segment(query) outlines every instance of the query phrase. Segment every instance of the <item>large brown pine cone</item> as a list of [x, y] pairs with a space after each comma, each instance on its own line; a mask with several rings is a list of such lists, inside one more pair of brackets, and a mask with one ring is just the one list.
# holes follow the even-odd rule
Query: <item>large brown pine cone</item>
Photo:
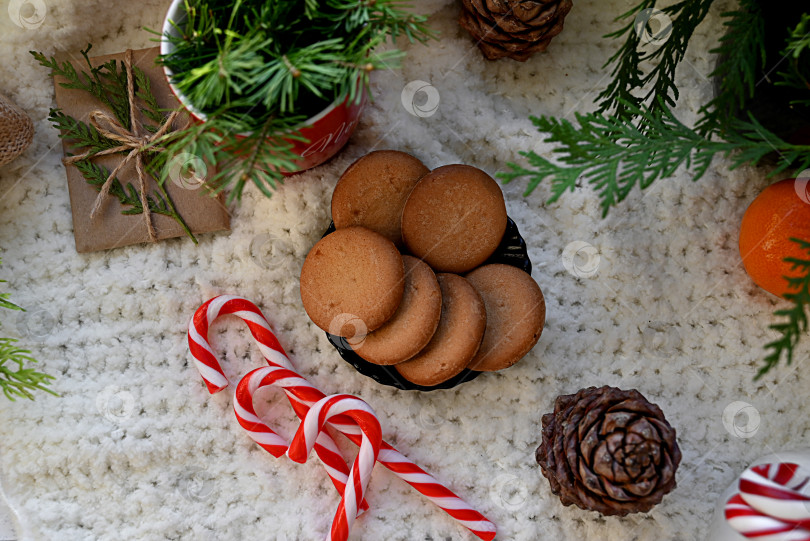
[[486, 57], [491, 60], [507, 57], [521, 61], [527, 60], [533, 53], [545, 51], [552, 38], [562, 31], [564, 19], [572, 7], [572, 0], [462, 0], [463, 5], [459, 20], [460, 25], [471, 34]]
[[543, 440], [536, 452], [536, 458], [549, 482], [553, 493], [559, 496], [564, 506], [574, 504], [584, 509], [597, 511], [605, 515], [625, 515], [629, 513], [648, 511], [676, 486], [675, 473], [681, 458], [675, 431], [668, 423], [659, 407], [649, 402], [636, 390], [627, 391], [612, 387], [582, 389], [574, 395], [558, 396], [553, 413], [542, 416]]

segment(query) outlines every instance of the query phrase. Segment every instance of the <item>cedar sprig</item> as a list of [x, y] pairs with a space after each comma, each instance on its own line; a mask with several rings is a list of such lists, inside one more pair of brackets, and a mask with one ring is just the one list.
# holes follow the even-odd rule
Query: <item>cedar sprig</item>
[[550, 179], [552, 191], [548, 203], [556, 202], [567, 190], [573, 191], [582, 180], [599, 193], [603, 216], [607, 215], [611, 207], [625, 199], [636, 185], [643, 190], [657, 180], [671, 177], [681, 165], [689, 170], [694, 181], [704, 175], [714, 156], [719, 153], [728, 156], [731, 170], [747, 163], [758, 163], [776, 150], [783, 158], [769, 175], [777, 175], [793, 163], [801, 168], [810, 167], [810, 146], [788, 143], [765, 128], [751, 115], [747, 121], [734, 119], [727, 141], [706, 138], [697, 131], [682, 124], [665, 104], [659, 103], [657, 108], [639, 106], [621, 101], [619, 105], [640, 122], [634, 123], [598, 113], [576, 114], [576, 125], [568, 120], [544, 116], [530, 118], [540, 132], [547, 133], [546, 142], [558, 144], [553, 151], [558, 160], [553, 161], [533, 152], [520, 152], [528, 160], [529, 168], [508, 162], [511, 171], [497, 175], [506, 183], [520, 177], [528, 177], [527, 196], [544, 180]]
[[[759, 22], [752, 20], [752, 13], [758, 13], [755, 0], [742, 0], [739, 10], [723, 13], [731, 35], [714, 51], [728, 56], [728, 65], [718, 67], [714, 74], [722, 81], [719, 95], [700, 110], [701, 116], [693, 130], [675, 121], [671, 109], [678, 94], [674, 79], [675, 67], [685, 53], [688, 39], [708, 10], [709, 0], [684, 0], [661, 10], [673, 17], [672, 36], [654, 53], [639, 51], [640, 41], [631, 21], [608, 37], [626, 37], [625, 42], [608, 63], [614, 65], [612, 81], [600, 95], [598, 112], [576, 118], [581, 122], [577, 127], [565, 120], [533, 120], [541, 132], [547, 133], [546, 141], [562, 143], [554, 154], [561, 154], [560, 165], [531, 152], [521, 153], [529, 159], [529, 168], [509, 163], [511, 170], [498, 176], [507, 181], [524, 176], [529, 179], [526, 196], [547, 178], [551, 178], [552, 192], [549, 202], [556, 201], [567, 188], [573, 189], [579, 178], [598, 191], [604, 215], [612, 206], [625, 199], [633, 185], [644, 188], [654, 181], [671, 175], [674, 169], [661, 168], [659, 160], [650, 160], [652, 144], [660, 148], [653, 153], [661, 159], [674, 155], [690, 156], [686, 150], [692, 145], [702, 158], [697, 164], [708, 163], [709, 153], [730, 155], [735, 166], [746, 161], [757, 164], [766, 156], [768, 148], [780, 157], [778, 166], [770, 172], [771, 176], [791, 168], [802, 170], [810, 164], [810, 146], [787, 143], [765, 128], [756, 119], [741, 120], [729, 112], [743, 109], [740, 105], [750, 97], [764, 47], [764, 33]], [[786, 48], [802, 62], [810, 62], [808, 27], [810, 23], [806, 16], [789, 37]], [[634, 9], [620, 16], [618, 20], [627, 20], [638, 11], [655, 7], [657, 0], [642, 0]], [[574, 159], [583, 152], [579, 145], [589, 146], [590, 162]], [[658, 65], [645, 74], [640, 64], [645, 61], [659, 61]], [[629, 148], [617, 149], [614, 135], [624, 137]], [[631, 171], [613, 180], [611, 175], [614, 170]], [[643, 136], [649, 128], [653, 142], [645, 141]], [[807, 76], [810, 66], [802, 63], [802, 75]], [[647, 91], [642, 97], [636, 96], [643, 86]], [[699, 178], [704, 170], [697, 168], [695, 178]], [[702, 142], [694, 140], [695, 134], [706, 140]]]
[[[89, 71], [79, 71], [69, 62], [60, 63], [37, 52], [30, 52], [42, 65], [50, 69], [52, 74], [65, 77], [69, 82], [60, 84], [66, 88], [86, 91], [110, 107], [118, 120], [126, 129], [131, 129], [131, 123], [127, 87], [128, 81], [125, 66], [113, 59], [96, 67], [92, 66], [88, 54], [93, 45], [89, 45], [82, 53]], [[197, 240], [177, 210], [164, 186], [169, 174], [168, 159], [176, 156], [177, 152], [168, 152], [160, 147], [162, 142], [171, 140], [176, 135], [169, 133], [166, 138], [142, 152], [147, 171], [157, 182], [159, 194], [147, 195], [149, 211], [173, 218], [196, 245]], [[49, 120], [60, 132], [60, 137], [70, 142], [73, 148], [96, 153], [119, 147], [118, 143], [102, 135], [94, 126], [71, 117], [58, 109], [50, 109]], [[150, 80], [140, 68], [133, 66], [135, 99], [144, 105], [138, 107], [146, 118], [160, 125], [166, 120], [165, 112], [161, 110], [152, 90]], [[121, 213], [125, 215], [143, 214], [143, 205], [136, 189], [131, 183], [123, 186], [117, 178], [112, 181], [110, 192], [125, 208]], [[93, 156], [74, 164], [89, 184], [99, 191], [110, 173], [107, 169], [91, 162]], [[144, 123], [144, 129], [155, 132], [157, 127]]]
[[77, 71], [71, 62], [65, 61], [60, 63], [53, 57], [48, 58], [40, 52], [30, 51], [31, 55], [43, 66], [51, 70], [51, 75], [64, 77], [68, 81], [60, 83], [63, 88], [82, 90], [88, 92], [108, 107], [125, 128], [130, 129], [129, 108], [126, 91], [126, 73], [122, 70], [119, 74], [116, 60], [111, 60], [99, 66], [92, 66], [88, 53], [93, 48], [90, 43], [81, 53], [89, 71]]
[[698, 132], [707, 138], [716, 133], [724, 131], [730, 121], [744, 106], [747, 100], [753, 97], [759, 74], [766, 61], [764, 16], [759, 0], [741, 0], [737, 10], [723, 13], [725, 32], [719, 40], [719, 45], [710, 52], [718, 55], [720, 60], [710, 75], [719, 84], [716, 96], [699, 110], [701, 117], [696, 127]]
[[810, 241], [794, 238], [790, 238], [807, 254], [806, 259], [790, 257], [784, 261], [791, 264], [791, 271], [799, 271], [799, 275], [794, 277], [787, 277], [789, 292], [783, 296], [793, 303], [791, 307], [774, 311], [775, 316], [787, 320], [782, 322], [770, 325], [769, 328], [775, 330], [781, 334], [779, 338], [769, 343], [764, 347], [771, 352], [764, 358], [764, 364], [757, 373], [755, 379], [762, 377], [785, 356], [788, 366], [792, 363], [794, 352], [802, 336], [808, 332], [808, 319], [807, 314], [810, 309]]
[[61, 137], [69, 141], [78, 148], [82, 148], [95, 153], [118, 147], [120, 144], [102, 135], [93, 125], [84, 123], [69, 116], [64, 113], [59, 109], [51, 109], [48, 117], [54, 127], [60, 131]]
[[[708, 11], [712, 0], [684, 0], [662, 10], [673, 18], [672, 36], [653, 53], [640, 49], [640, 40], [631, 21], [608, 37], [625, 37], [624, 43], [607, 64], [613, 64], [613, 79], [599, 96], [600, 100], [598, 112], [576, 117], [576, 125], [566, 120], [546, 117], [531, 118], [539, 130], [547, 135], [544, 141], [558, 143], [555, 161], [532, 152], [521, 152], [529, 166], [508, 164], [512, 171], [497, 175], [507, 182], [523, 176], [528, 179], [526, 196], [547, 178], [552, 182], [549, 204], [582, 181], [598, 192], [604, 216], [636, 186], [643, 190], [654, 181], [670, 177], [680, 165], [690, 171], [694, 181], [702, 177], [714, 156], [720, 154], [728, 158], [732, 169], [743, 164], [758, 164], [773, 155], [779, 155], [778, 163], [769, 173], [770, 178], [791, 169], [801, 170], [810, 167], [810, 145], [787, 142], [767, 129], [750, 112], [746, 118], [740, 115], [758, 83], [757, 75], [765, 65], [764, 14], [756, 0], [741, 0], [737, 10], [723, 13], [727, 34], [712, 51], [723, 58], [711, 75], [719, 82], [719, 90], [715, 98], [699, 110], [700, 117], [693, 129], [677, 121], [671, 109], [678, 95], [675, 79], [675, 69], [685, 53], [689, 38]], [[783, 53], [787, 70], [781, 71], [775, 84], [789, 85], [808, 92], [791, 104], [795, 107], [810, 107], [810, 13], [805, 13], [796, 27], [789, 33]], [[784, 353], [791, 354], [800, 336], [806, 332], [805, 308], [808, 304], [801, 287], [799, 293], [785, 296], [794, 303], [793, 308], [775, 311], [775, 317], [789, 316], [789, 322], [775, 328], [783, 333], [782, 339], [766, 346], [772, 349], [758, 378], [776, 364]], [[620, 16], [617, 20], [627, 20], [643, 9], [654, 8], [658, 0], [642, 0], [634, 9]], [[642, 62], [658, 62], [651, 70], [644, 72]]]
[[[132, 183], [123, 184], [116, 176], [111, 183], [109, 193], [118, 200], [121, 205], [128, 208], [121, 212], [125, 215], [138, 215], [143, 213], [143, 207], [139, 193]], [[183, 219], [174, 207], [168, 194], [162, 185], [158, 185], [160, 192], [155, 194], [147, 194], [146, 199], [150, 212], [163, 215], [174, 219], [183, 229], [188, 236], [196, 243], [196, 239]], [[96, 164], [89, 160], [80, 160], [74, 164], [86, 180], [97, 191], [101, 191], [111, 172], [103, 166]]]
[[143, 124], [143, 127], [149, 131], [154, 133], [158, 128], [167, 118], [165, 113], [159, 105], [151, 88], [151, 82], [148, 76], [137, 66], [133, 66], [133, 74], [135, 78], [135, 96], [145, 105], [139, 109], [145, 117], [155, 123], [157, 126]]
[[[616, 21], [626, 21], [626, 25], [604, 37], [617, 38], [625, 37], [624, 45], [606, 62], [605, 67], [613, 66], [611, 73], [613, 79], [599, 95], [599, 112], [611, 113], [627, 121], [634, 117], [624, 104], [647, 105], [654, 111], [660, 106], [674, 107], [679, 94], [675, 81], [675, 71], [685, 53], [688, 42], [696, 28], [705, 17], [714, 0], [684, 0], [660, 10], [672, 19], [672, 26], [664, 31], [670, 35], [660, 47], [642, 44], [635, 23], [636, 14], [646, 9], [655, 9], [657, 0], [642, 0], [636, 7], [618, 17]], [[646, 62], [654, 63], [653, 67], [645, 73], [641, 66]]]

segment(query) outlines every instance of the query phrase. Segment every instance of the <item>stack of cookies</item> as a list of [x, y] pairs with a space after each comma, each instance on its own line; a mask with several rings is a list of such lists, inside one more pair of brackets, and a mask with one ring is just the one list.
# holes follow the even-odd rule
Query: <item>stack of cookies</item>
[[416, 158], [400, 151], [374, 151], [352, 164], [341, 177], [332, 196], [332, 217], [336, 230], [319, 241], [311, 250], [304, 263], [300, 279], [301, 297], [306, 313], [319, 328], [344, 339], [360, 357], [371, 363], [393, 367], [405, 379], [419, 386], [436, 386], [466, 370], [495, 372], [519, 361], [538, 341], [545, 321], [545, 305], [542, 291], [528, 273], [507, 264], [484, 264], [498, 247], [508, 224], [503, 195], [497, 183], [486, 173], [468, 165], [447, 165], [431, 171]]

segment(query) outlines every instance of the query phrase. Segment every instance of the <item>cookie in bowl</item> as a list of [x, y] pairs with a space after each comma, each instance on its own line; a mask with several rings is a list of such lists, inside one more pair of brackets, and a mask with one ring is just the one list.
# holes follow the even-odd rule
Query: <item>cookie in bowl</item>
[[503, 194], [497, 182], [482, 170], [471, 166], [455, 164], [440, 167], [423, 176], [408, 197], [402, 213], [402, 236], [407, 249], [414, 255], [422, 259], [438, 272], [464, 273], [484, 263], [498, 248], [507, 226], [507, 215]]
[[320, 328], [334, 335], [345, 337], [362, 337], [368, 332], [376, 330], [392, 317], [398, 309], [404, 293], [404, 265], [400, 254], [393, 242], [375, 232], [363, 227], [353, 226], [335, 232], [322, 238], [310, 251], [304, 262], [300, 278], [300, 293], [304, 308], [311, 320]]
[[331, 208], [332, 217], [336, 230], [355, 225], [363, 226], [379, 233], [398, 245], [402, 246], [401, 235], [401, 217], [403, 208], [409, 195], [416, 184], [429, 170], [421, 161], [407, 153], [393, 150], [382, 150], [372, 152], [355, 161], [340, 177], [332, 195]]
[[486, 308], [487, 318], [486, 330], [480, 348], [468, 366], [471, 370], [482, 371], [497, 371], [511, 366], [521, 359], [532, 349], [539, 339], [545, 323], [545, 303], [542, 291], [531, 275], [511, 265], [499, 264], [490, 264], [479, 267], [466, 275], [466, 279], [479, 293]]
[[440, 320], [442, 305], [442, 296], [440, 286], [434, 273], [427, 264], [416, 258], [406, 255], [402, 257], [405, 270], [405, 285], [403, 298], [395, 315], [380, 328], [370, 333], [360, 342], [353, 346], [354, 351], [362, 358], [369, 362], [379, 365], [393, 365], [407, 360], [417, 354], [429, 343], [435, 332]]
[[487, 318], [484, 304], [479, 294], [462, 276], [441, 272], [437, 277], [442, 293], [442, 311], [438, 328], [427, 346], [412, 359], [394, 366], [398, 373], [407, 380], [421, 386], [432, 386], [445, 382], [465, 370], [477, 352], [485, 331]]

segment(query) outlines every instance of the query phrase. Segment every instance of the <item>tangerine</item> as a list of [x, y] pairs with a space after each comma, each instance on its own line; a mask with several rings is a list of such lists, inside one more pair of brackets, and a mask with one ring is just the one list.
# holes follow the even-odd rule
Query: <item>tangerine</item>
[[807, 259], [807, 254], [790, 237], [810, 241], [810, 185], [807, 178], [800, 177], [799, 179], [786, 179], [770, 185], [757, 196], [745, 212], [740, 228], [739, 247], [745, 270], [757, 285], [774, 295], [781, 296], [789, 292], [787, 277], [796, 277], [798, 271], [791, 269], [792, 265], [783, 260], [788, 257]]

